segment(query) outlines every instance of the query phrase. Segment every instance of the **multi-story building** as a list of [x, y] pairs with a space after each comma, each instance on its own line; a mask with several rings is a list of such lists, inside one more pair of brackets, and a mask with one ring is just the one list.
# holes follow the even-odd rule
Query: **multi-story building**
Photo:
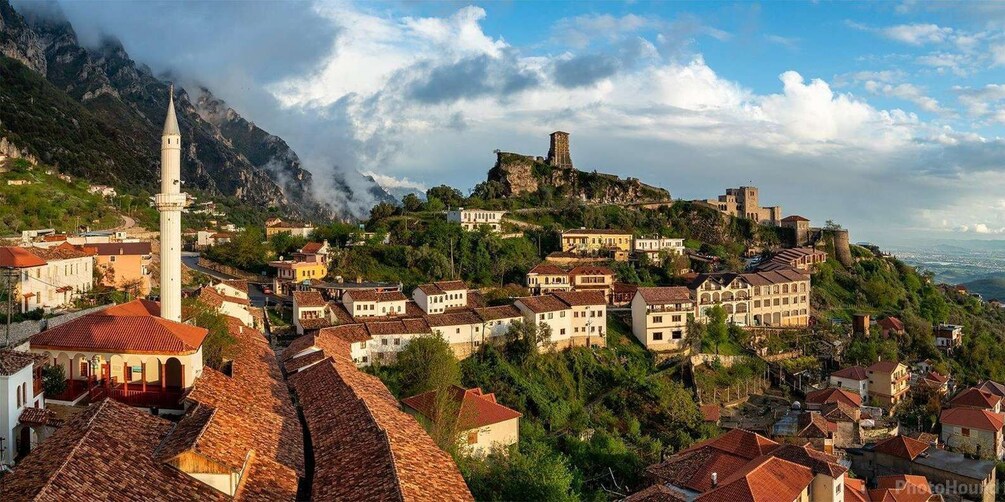
[[946, 352], [951, 353], [962, 344], [962, 336], [963, 326], [942, 323], [935, 327], [935, 339], [936, 347], [941, 350]]
[[442, 337], [449, 343], [457, 359], [463, 359], [476, 352], [485, 339], [483, 321], [473, 310], [465, 309], [448, 313], [432, 314], [425, 317], [430, 329], [433, 333]]
[[399, 291], [379, 292], [375, 290], [352, 290], [345, 293], [342, 298], [343, 303], [350, 314], [354, 317], [392, 316], [405, 314], [406, 309], [407, 297]]
[[619, 230], [605, 229], [590, 229], [583, 228], [576, 230], [567, 230], [562, 232], [561, 239], [562, 251], [574, 253], [580, 255], [596, 255], [610, 253], [630, 253], [632, 249], [633, 237], [631, 233]]
[[660, 258], [662, 253], [677, 254], [683, 254], [685, 250], [684, 243], [684, 239], [678, 238], [652, 237], [635, 237], [633, 240], [633, 251], [636, 256], [646, 255], [651, 260], [656, 260]]
[[428, 424], [435, 422], [443, 413], [444, 408], [452, 414], [450, 420], [458, 432], [458, 444], [463, 454], [479, 457], [483, 457], [496, 449], [505, 449], [518, 443], [519, 433], [519, 420], [522, 414], [498, 403], [493, 393], [485, 393], [479, 388], [465, 389], [457, 386], [451, 386], [448, 390], [447, 399], [448, 405], [437, 401], [441, 395], [435, 390], [402, 399], [403, 410], [416, 417], [421, 423]]
[[64, 243], [51, 248], [31, 248], [7, 247], [0, 248], [0, 267], [8, 268], [17, 275], [14, 294], [19, 300], [19, 308], [23, 312], [39, 309], [50, 310], [69, 305], [82, 294], [91, 290], [93, 283], [93, 256]]
[[265, 230], [267, 239], [280, 233], [288, 233], [296, 237], [308, 238], [314, 229], [313, 225], [306, 223], [286, 222], [278, 218], [274, 218], [266, 222]]
[[[546, 295], [518, 298], [513, 305], [519, 309], [527, 323], [547, 326], [551, 333], [547, 342], [554, 344], [558, 349], [576, 346], [602, 346], [606, 344], [606, 302], [598, 292], [557, 292]], [[558, 295], [566, 295], [564, 300]]]
[[307, 331], [317, 329], [331, 325], [330, 316], [327, 302], [319, 292], [315, 291], [292, 291], [292, 298], [293, 322], [297, 334], [303, 335]]
[[559, 266], [546, 262], [542, 262], [531, 269], [527, 274], [527, 285], [533, 295], [537, 295], [546, 294], [553, 291], [569, 291], [572, 287], [570, 280], [569, 273]]
[[498, 210], [471, 209], [457, 208], [459, 209], [447, 211], [446, 216], [448, 222], [457, 223], [461, 225], [463, 229], [469, 231], [476, 230], [484, 226], [490, 228], [492, 232], [500, 232], [502, 227], [502, 220], [507, 211]]
[[908, 367], [904, 364], [892, 361], [880, 361], [866, 368], [869, 381], [869, 397], [878, 404], [892, 409], [898, 405], [904, 398], [909, 390], [910, 373]]
[[13, 465], [15, 457], [25, 455], [52, 432], [52, 425], [59, 424], [53, 413], [45, 408], [45, 399], [41, 373], [45, 359], [37, 354], [22, 351], [0, 350], [0, 412], [0, 444], [5, 445], [0, 451], [0, 465]]
[[135, 294], [144, 296], [150, 293], [151, 287], [151, 269], [152, 255], [150, 242], [122, 242], [120, 243], [98, 243], [82, 246], [86, 250], [93, 249], [95, 254], [95, 267], [102, 285], [122, 290], [131, 290]]
[[951, 450], [985, 459], [1002, 459], [1005, 454], [1002, 438], [1002, 430], [1005, 423], [1005, 415], [984, 409], [977, 409], [965, 407], [954, 407], [942, 411], [940, 415], [941, 429], [941, 440]]
[[804, 327], [809, 325], [810, 275], [792, 268], [768, 272], [699, 274], [689, 285], [697, 302], [697, 319], [703, 322], [707, 319], [707, 309], [715, 305], [721, 305], [727, 315], [728, 321], [741, 326], [770, 327]]
[[859, 395], [863, 401], [868, 402], [869, 398], [869, 378], [866, 368], [859, 366], [854, 366], [841, 369], [832, 373], [829, 378], [829, 382], [831, 386], [851, 391]]
[[777, 225], [781, 222], [781, 206], [760, 207], [759, 203], [759, 191], [757, 187], [747, 186], [737, 188], [727, 188], [725, 194], [720, 196], [716, 199], [709, 199], [702, 202], [718, 210], [724, 214], [730, 216], [750, 219], [758, 223]]
[[308, 280], [313, 281], [319, 281], [325, 278], [328, 273], [327, 265], [319, 260], [317, 261], [309, 261], [279, 260], [269, 262], [269, 266], [276, 269], [276, 275], [274, 279], [274, 290], [282, 294], [287, 294], [294, 289], [296, 285]]
[[631, 301], [632, 321], [632, 330], [635, 337], [649, 350], [679, 350], [686, 347], [688, 318], [695, 315], [695, 304], [689, 289], [685, 287], [639, 287]]
[[602, 294], [606, 302], [610, 303], [612, 294], [615, 274], [613, 270], [605, 266], [589, 265], [581, 265], [572, 268], [569, 272], [570, 283], [573, 291], [598, 291]]
[[413, 292], [413, 299], [420, 308], [428, 314], [443, 313], [446, 309], [466, 307], [468, 302], [467, 295], [467, 287], [463, 281], [455, 280], [453, 281], [440, 281], [428, 284], [419, 285]]
[[791, 229], [793, 233], [794, 243], [797, 246], [803, 246], [807, 244], [809, 240], [810, 224], [810, 220], [798, 215], [791, 215], [781, 219], [780, 226], [783, 228]]
[[949, 405], [954, 408], [963, 408], [982, 409], [997, 413], [1002, 413], [1002, 398], [998, 396], [975, 387], [972, 387], [961, 392], [952, 398]]

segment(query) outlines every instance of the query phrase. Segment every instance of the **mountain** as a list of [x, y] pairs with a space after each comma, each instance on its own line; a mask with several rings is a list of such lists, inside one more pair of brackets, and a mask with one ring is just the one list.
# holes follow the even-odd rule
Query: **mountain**
[[[108, 37], [97, 47], [83, 47], [71, 26], [58, 11], [58, 7], [47, 6], [44, 13], [31, 11], [22, 16], [5, 0], [0, 0], [0, 52], [4, 57], [0, 64], [4, 84], [0, 89], [0, 147], [58, 166], [63, 172], [134, 191], [154, 191], [158, 182], [160, 137], [170, 84], [152, 73], [149, 68], [132, 60], [118, 41]], [[345, 200], [381, 200], [390, 196], [360, 175], [360, 184], [341, 184], [342, 194], [314, 194], [312, 174], [302, 167], [299, 157], [283, 139], [271, 134], [247, 120], [204, 87], [190, 92], [176, 86], [175, 102], [184, 142], [189, 146], [183, 150], [183, 176], [187, 187], [202, 190], [211, 195], [233, 196], [257, 208], [275, 207], [285, 214], [307, 218], [360, 215], [360, 203], [350, 207]]]

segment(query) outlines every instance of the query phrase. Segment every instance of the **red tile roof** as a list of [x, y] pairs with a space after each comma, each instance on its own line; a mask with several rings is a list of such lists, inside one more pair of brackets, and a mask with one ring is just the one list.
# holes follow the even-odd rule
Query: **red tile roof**
[[47, 359], [45, 356], [29, 352], [12, 350], [0, 350], [0, 376], [8, 376], [13, 374], [32, 364], [44, 364]]
[[1001, 403], [1002, 398], [993, 394], [972, 387], [960, 393], [950, 401], [950, 406], [963, 406], [989, 409], [993, 409]]
[[703, 417], [703, 420], [709, 422], [718, 422], [721, 417], [721, 408], [717, 405], [700, 405], [700, 411]]
[[466, 285], [463, 281], [457, 280], [452, 281], [439, 281], [432, 283], [420, 285], [416, 288], [422, 291], [427, 295], [437, 295], [444, 294], [448, 292], [459, 291], [463, 291], [467, 289]]
[[522, 318], [522, 315], [518, 308], [512, 305], [504, 305], [502, 306], [495, 306], [475, 309], [476, 314], [484, 321], [496, 320], [503, 319]]
[[892, 331], [902, 332], [905, 328], [903, 322], [899, 319], [891, 316], [882, 319], [877, 322], [883, 328]]
[[923, 452], [928, 449], [930, 445], [924, 442], [903, 435], [900, 435], [878, 442], [874, 446], [873, 451], [890, 455], [909, 460], [913, 460]]
[[64, 242], [60, 245], [46, 248], [42, 247], [33, 247], [27, 250], [31, 253], [48, 262], [69, 259], [85, 258], [94, 255], [94, 252], [85, 249], [81, 249]]
[[369, 301], [382, 302], [403, 301], [407, 301], [407, 297], [399, 291], [391, 291], [381, 292], [371, 289], [348, 290], [344, 296], [349, 296], [354, 301]]
[[[457, 386], [451, 386], [448, 391], [450, 400], [457, 406], [457, 428], [463, 431], [487, 426], [522, 417], [521, 413], [497, 403], [494, 394], [484, 394], [480, 388], [465, 389]], [[402, 399], [402, 403], [429, 419], [435, 421], [437, 413], [436, 405], [438, 392], [430, 391], [418, 395]]]
[[106, 398], [73, 417], [27, 456], [12, 473], [0, 478], [0, 488], [5, 502], [40, 500], [156, 500], [168, 495], [179, 500], [231, 500], [222, 493], [178, 470], [155, 459], [152, 453], [176, 425], [172, 422], [152, 415], [146, 410], [132, 407]]
[[481, 324], [482, 320], [472, 309], [462, 311], [428, 315], [425, 319], [430, 327], [437, 327]]
[[316, 291], [294, 291], [292, 295], [295, 303], [299, 307], [324, 307], [327, 303], [322, 296], [320, 292]]
[[32, 349], [53, 350], [80, 350], [96, 352], [142, 354], [191, 354], [199, 349], [208, 333], [207, 329], [159, 318], [159, 304], [146, 300], [134, 300], [129, 302], [86, 315], [32, 336], [30, 340]]
[[120, 255], [149, 255], [152, 251], [151, 242], [130, 242], [128, 243], [103, 243], [87, 244], [86, 247], [93, 248], [99, 256]]
[[764, 502], [786, 500], [796, 500], [812, 481], [813, 475], [809, 468], [771, 455], [766, 455], [751, 463], [743, 470], [736, 472], [719, 482], [717, 487], [697, 497], [696, 501]]
[[985, 391], [998, 396], [1005, 398], [1005, 385], [989, 380], [985, 380], [978, 385], [978, 388]]
[[[877, 478], [877, 488], [868, 491], [870, 497], [873, 502], [928, 502], [933, 496], [930, 486], [926, 477], [918, 475], [902, 475], [881, 476]], [[942, 499], [941, 495], [938, 499]]]
[[27, 268], [45, 265], [46, 261], [22, 248], [18, 247], [9, 247], [5, 246], [0, 248], [0, 267]]
[[300, 252], [306, 254], [315, 254], [319, 252], [323, 247], [324, 243], [320, 242], [307, 242], [300, 250]]
[[349, 359], [346, 347], [328, 359], [292, 376], [290, 380], [298, 396], [313, 444], [315, 465], [311, 499], [319, 500], [472, 500], [472, 496], [451, 457], [438, 447], [413, 417], [401, 411], [397, 402], [377, 377], [360, 372]]
[[546, 262], [541, 262], [528, 271], [528, 275], [532, 274], [549, 275], [566, 275], [567, 273], [564, 269], [554, 264]]
[[522, 297], [515, 299], [533, 313], [541, 313], [565, 310], [569, 308], [567, 304], [552, 295]]
[[19, 423], [31, 426], [38, 426], [45, 425], [53, 427], [59, 427], [63, 425], [63, 420], [57, 417], [54, 411], [50, 409], [43, 408], [25, 407], [18, 418]]
[[941, 411], [940, 419], [941, 423], [989, 431], [1001, 431], [1005, 422], [1005, 415], [982, 409], [964, 408], [952, 408]]
[[838, 403], [843, 403], [850, 406], [859, 407], [862, 405], [861, 396], [840, 388], [832, 387], [811, 392], [806, 395], [805, 402], [809, 404], [822, 404], [835, 402]]
[[568, 272], [570, 276], [595, 275], [612, 276], [614, 275], [614, 271], [608, 267], [596, 265], [580, 265], [574, 267]]
[[866, 489], [865, 481], [861, 479], [850, 478], [846, 477], [845, 480], [845, 500], [848, 502], [870, 502], [871, 500]]
[[868, 378], [866, 369], [860, 366], [853, 366], [851, 367], [847, 367], [831, 373], [831, 376], [854, 380], [867, 380]]
[[896, 370], [900, 363], [893, 361], [880, 361], [875, 363], [867, 368], [867, 371], [871, 371], [883, 373], [891, 373]]
[[590, 291], [555, 291], [550, 294], [557, 298], [567, 305], [572, 306], [591, 306], [606, 305], [606, 299], [604, 293], [598, 290], [592, 290]]
[[641, 296], [647, 304], [671, 304], [692, 302], [691, 293], [687, 287], [639, 287], [636, 294]]

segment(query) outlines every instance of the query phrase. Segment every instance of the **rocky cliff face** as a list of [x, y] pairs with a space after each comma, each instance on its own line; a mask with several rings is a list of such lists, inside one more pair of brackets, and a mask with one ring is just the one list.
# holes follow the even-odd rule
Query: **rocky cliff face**
[[[0, 103], [15, 103], [17, 110], [0, 111], [0, 135], [43, 162], [58, 164], [63, 171], [103, 183], [153, 191], [158, 180], [160, 135], [168, 99], [168, 83], [152, 74], [149, 68], [132, 60], [118, 41], [108, 38], [96, 49], [81, 46], [71, 25], [51, 6], [42, 14], [33, 12], [24, 17], [10, 7], [8, 0], [0, 0], [0, 50], [46, 80], [50, 87], [26, 75], [9, 62], [2, 65], [7, 77], [24, 81], [23, 87], [6, 94], [0, 85]], [[284, 140], [255, 126], [205, 88], [186, 90], [177, 86], [175, 100], [184, 144], [182, 174], [187, 186], [214, 194], [237, 197], [258, 208], [275, 207], [294, 216], [312, 218], [360, 212], [358, 207], [351, 208], [314, 197], [311, 173], [303, 168], [299, 158]], [[36, 121], [38, 127], [24, 127]]]
[[653, 201], [670, 201], [670, 193], [665, 189], [645, 184], [634, 178], [622, 179], [614, 175], [595, 172], [586, 172], [571, 168], [559, 168], [547, 164], [541, 158], [506, 152], [498, 152], [496, 165], [489, 171], [488, 180], [501, 183], [505, 197], [538, 192], [543, 189], [554, 190], [554, 196], [573, 197], [589, 203], [606, 204], [622, 204]]

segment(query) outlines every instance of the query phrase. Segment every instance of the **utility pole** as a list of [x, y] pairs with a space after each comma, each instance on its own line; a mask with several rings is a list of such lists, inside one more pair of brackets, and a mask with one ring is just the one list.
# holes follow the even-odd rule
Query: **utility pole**
[[4, 348], [9, 347], [10, 343], [10, 330], [12, 310], [13, 286], [13, 280], [14, 268], [11, 266], [7, 266], [4, 271], [4, 277], [6, 281], [7, 306], [5, 330], [5, 339]]

